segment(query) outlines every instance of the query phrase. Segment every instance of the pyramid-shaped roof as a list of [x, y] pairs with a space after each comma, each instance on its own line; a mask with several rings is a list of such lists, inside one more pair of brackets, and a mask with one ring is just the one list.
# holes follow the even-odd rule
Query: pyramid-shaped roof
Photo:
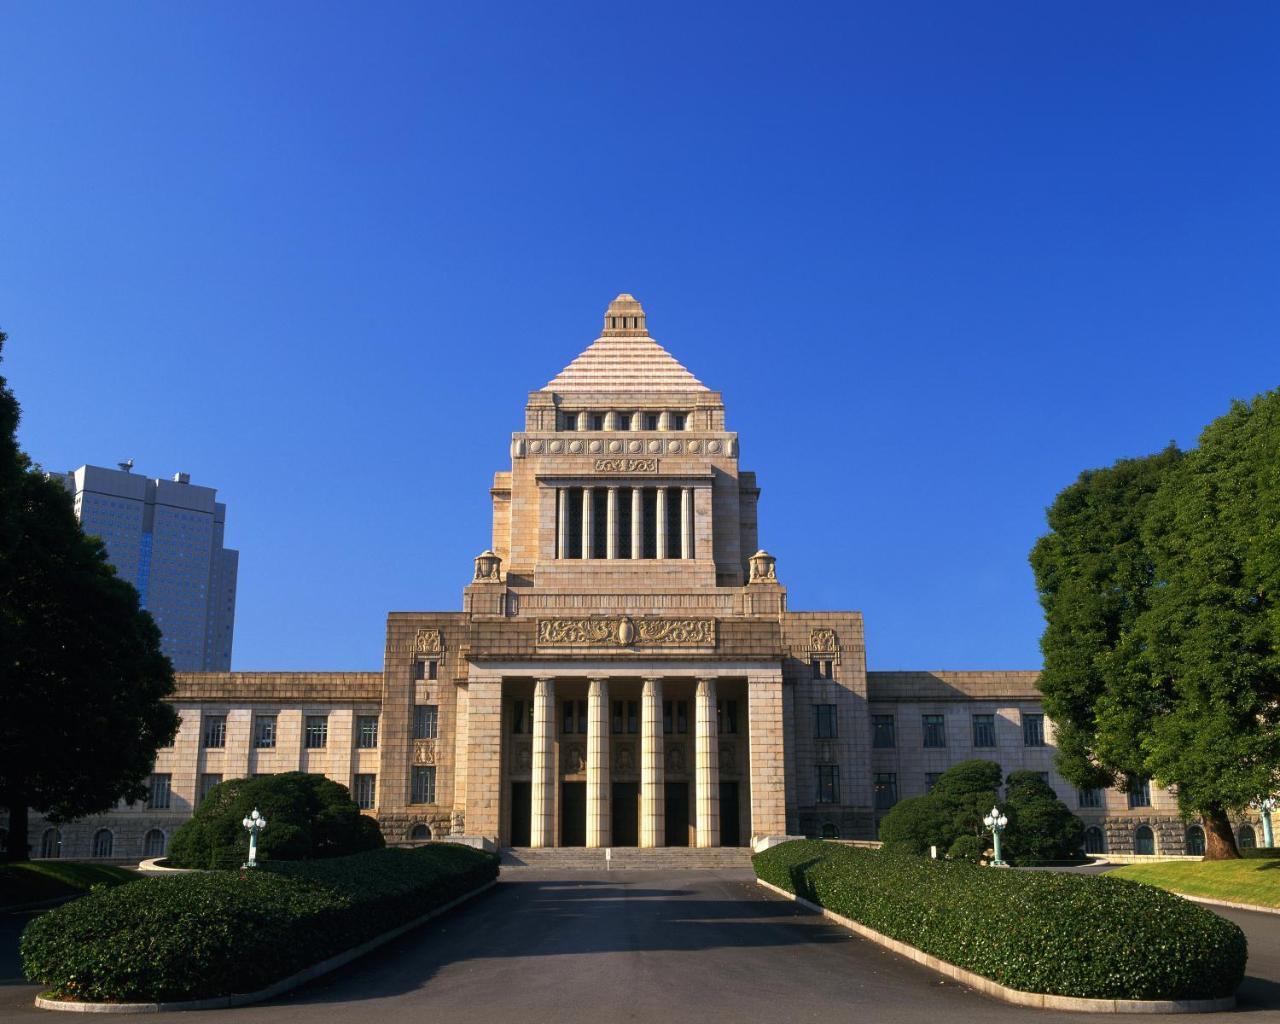
[[630, 295], [624, 293], [615, 298], [606, 311], [602, 335], [579, 355], [541, 390], [556, 392], [704, 392], [710, 390], [676, 359], [648, 335], [642, 306]]

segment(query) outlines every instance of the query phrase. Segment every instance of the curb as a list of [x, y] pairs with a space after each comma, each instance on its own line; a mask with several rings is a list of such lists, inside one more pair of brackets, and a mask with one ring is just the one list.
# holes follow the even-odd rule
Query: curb
[[902, 956], [964, 984], [984, 994], [1007, 1003], [1033, 1008], [1102, 1013], [1185, 1013], [1215, 1012], [1235, 1009], [1236, 996], [1199, 1000], [1147, 1000], [1099, 999], [1030, 992], [1009, 987], [930, 955], [906, 943], [894, 939], [757, 878], [757, 884], [774, 893], [799, 904]]
[[1276, 915], [1280, 915], [1280, 907], [1225, 901], [1186, 893], [1175, 890], [1166, 890], [1187, 900], [1200, 904]]
[[138, 1014], [177, 1011], [231, 1008], [259, 1002], [272, 998], [341, 967], [392, 940], [486, 891], [499, 882], [495, 879], [425, 914], [361, 944], [311, 966], [255, 992], [193, 1000], [145, 1003], [81, 1002], [35, 997], [35, 1006], [42, 1009], [66, 1012], [115, 1014]]

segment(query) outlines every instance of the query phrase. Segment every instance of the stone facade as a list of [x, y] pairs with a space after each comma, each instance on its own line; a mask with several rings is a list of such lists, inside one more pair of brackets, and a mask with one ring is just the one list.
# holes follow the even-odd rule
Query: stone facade
[[[445, 837], [500, 846], [738, 845], [792, 833], [870, 840], [893, 801], [926, 792], [933, 776], [960, 760], [981, 755], [1012, 769], [1038, 770], [1097, 833], [1100, 848], [1132, 851], [1145, 824], [1157, 853], [1182, 853], [1186, 835], [1172, 795], [1079, 794], [1053, 772], [1053, 725], [1043, 719], [1033, 672], [868, 672], [860, 612], [790, 612], [775, 558], [758, 547], [756, 476], [739, 467], [737, 434], [728, 429], [723, 402], [649, 336], [640, 304], [625, 294], [608, 306], [602, 336], [526, 403], [525, 429], [511, 436], [511, 466], [493, 477], [491, 546], [477, 557], [458, 612], [395, 612], [388, 615], [382, 673], [184, 673], [173, 701], [183, 720], [176, 742], [156, 759], [168, 806], [127, 808], [61, 828], [61, 856], [93, 856], [95, 837], [113, 831], [112, 859], [134, 859], [164, 842], [216, 779], [280, 771], [321, 772], [348, 786], [393, 842]], [[36, 854], [54, 852], [38, 818], [31, 829]]]

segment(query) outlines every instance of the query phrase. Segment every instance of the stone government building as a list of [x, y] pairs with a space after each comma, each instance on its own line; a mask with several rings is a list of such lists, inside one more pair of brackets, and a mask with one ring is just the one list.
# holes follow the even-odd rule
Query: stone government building
[[173, 746], [159, 752], [149, 802], [57, 828], [32, 816], [34, 855], [127, 860], [159, 854], [208, 789], [222, 779], [282, 771], [318, 772], [347, 785], [392, 841], [448, 837], [491, 846], [738, 846], [788, 834], [873, 839], [881, 816], [900, 798], [924, 793], [950, 764], [977, 756], [1044, 773], [1064, 801], [1086, 821], [1091, 851], [1181, 853], [1203, 843], [1203, 832], [1180, 821], [1173, 795], [1138, 782], [1128, 791], [1076, 791], [1052, 770], [1053, 729], [1042, 713], [1035, 672], [868, 672], [861, 613], [790, 611], [774, 558], [759, 546], [756, 474], [740, 468], [738, 435], [728, 427], [724, 402], [649, 336], [641, 304], [625, 293], [608, 305], [602, 335], [526, 403], [524, 430], [511, 435], [511, 467], [494, 474], [491, 548], [476, 558], [460, 612], [391, 612], [381, 673], [183, 673], [173, 699], [183, 721]]

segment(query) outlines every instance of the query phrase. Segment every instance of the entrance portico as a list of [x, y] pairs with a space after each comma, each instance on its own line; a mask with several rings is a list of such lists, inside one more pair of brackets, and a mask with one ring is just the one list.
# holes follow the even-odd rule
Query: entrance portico
[[[473, 667], [468, 681], [471, 742], [480, 748], [501, 750], [500, 803], [494, 830], [502, 846], [698, 846], [742, 845], [748, 837], [782, 833], [784, 824], [774, 810], [785, 805], [781, 776], [755, 778], [753, 749], [782, 734], [781, 668], [754, 664], [556, 663]], [[482, 772], [469, 784], [468, 805], [486, 806], [491, 777]], [[482, 693], [499, 705], [478, 715], [474, 697]], [[763, 699], [776, 689], [778, 700]]]

